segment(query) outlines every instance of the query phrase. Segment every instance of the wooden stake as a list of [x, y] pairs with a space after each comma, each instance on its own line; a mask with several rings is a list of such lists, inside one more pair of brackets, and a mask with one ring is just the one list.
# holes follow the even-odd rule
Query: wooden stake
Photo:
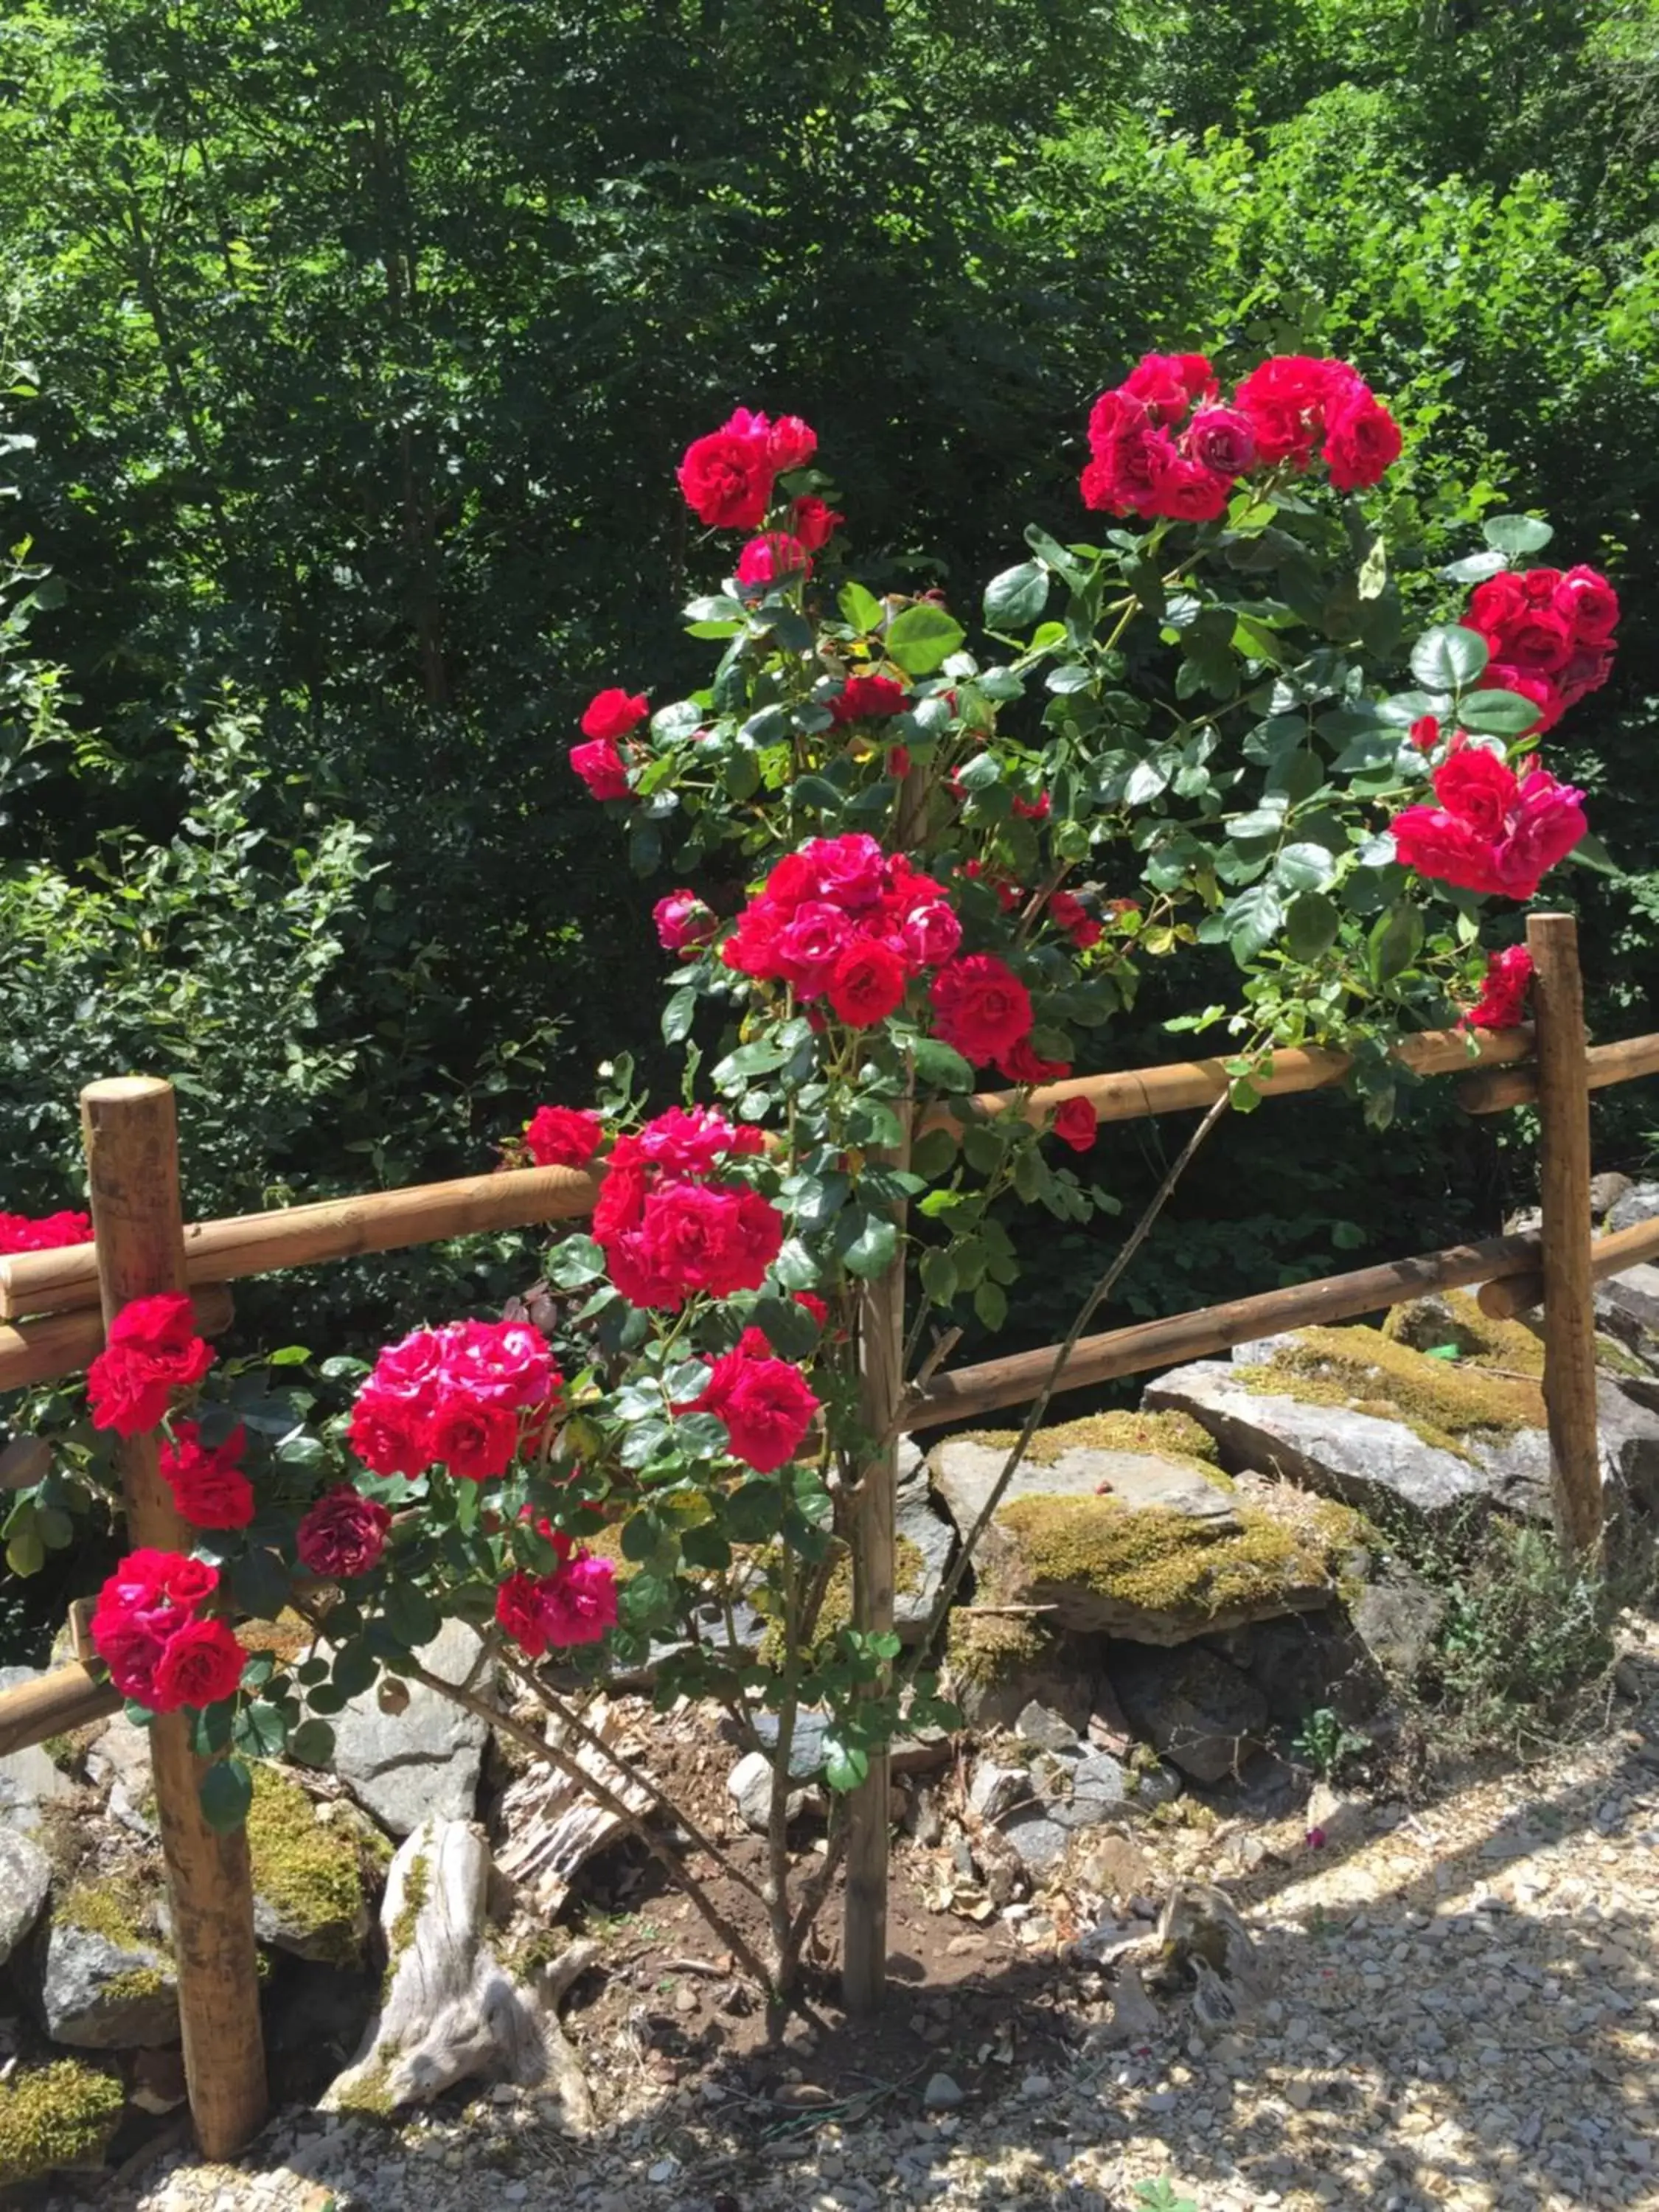
[[1528, 921], [1528, 945], [1533, 961], [1540, 1149], [1545, 1366], [1543, 1385], [1550, 1437], [1556, 1526], [1564, 1547], [1575, 1553], [1590, 1554], [1599, 1544], [1602, 1526], [1602, 1496], [1597, 1427], [1595, 1353], [1592, 1283], [1591, 1161], [1582, 983], [1578, 963], [1576, 920], [1568, 915], [1532, 915]]
[[[155, 1797], [168, 1883], [185, 2073], [191, 2112], [203, 2152], [210, 2159], [228, 2159], [256, 2133], [268, 2111], [246, 1832], [217, 1835], [203, 1819], [197, 1791], [200, 1763], [191, 1753], [186, 1717], [175, 1713], [155, 1717], [150, 1733]], [[173, 1092], [165, 1081], [132, 1077], [94, 1084], [82, 1092], [82, 1124], [105, 1323], [135, 1298], [184, 1289], [185, 1282]], [[159, 1471], [157, 1437], [153, 1432], [122, 1442], [118, 1448], [130, 1546], [186, 1551], [191, 1540]]]

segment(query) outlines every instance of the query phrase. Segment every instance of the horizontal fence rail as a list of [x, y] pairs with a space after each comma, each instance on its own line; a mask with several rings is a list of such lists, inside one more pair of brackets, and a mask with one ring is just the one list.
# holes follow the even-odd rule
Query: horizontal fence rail
[[[84, 1370], [102, 1349], [105, 1334], [103, 1318], [96, 1307], [84, 1310], [76, 1309], [12, 1326], [0, 1325], [0, 1390], [24, 1388]], [[223, 1333], [234, 1318], [231, 1293], [216, 1285], [191, 1294], [197, 1331], [207, 1338]]]

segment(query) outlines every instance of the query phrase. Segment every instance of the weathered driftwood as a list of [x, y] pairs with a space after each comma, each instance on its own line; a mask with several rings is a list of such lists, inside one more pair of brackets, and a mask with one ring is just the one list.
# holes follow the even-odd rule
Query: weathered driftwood
[[[586, 1794], [574, 1777], [550, 1767], [537, 1766], [512, 1783], [504, 1797], [501, 1814], [513, 1839], [496, 1860], [500, 1872], [516, 1885], [537, 1917], [550, 1923], [562, 1909], [576, 1872], [587, 1859], [628, 1832], [621, 1815]], [[652, 1808], [651, 1796], [622, 1768], [589, 1744], [568, 1743], [557, 1716], [550, 1716], [545, 1733], [550, 1744], [564, 1744], [574, 1761], [635, 1814], [642, 1815]], [[591, 1735], [609, 1742], [617, 1731], [617, 1717], [603, 1698], [588, 1710], [583, 1718]]]
[[578, 1941], [545, 1967], [508, 1968], [485, 1940], [490, 1853], [478, 1832], [467, 1823], [434, 1818], [404, 1840], [390, 1869], [380, 1916], [390, 1953], [383, 2003], [354, 2063], [331, 2084], [322, 2100], [325, 2109], [385, 2110], [429, 2101], [460, 2081], [478, 2076], [535, 2088], [561, 2106], [565, 2130], [580, 2134], [592, 2128], [593, 2115], [588, 2087], [558, 2022], [559, 2002], [596, 1956], [598, 1945]]

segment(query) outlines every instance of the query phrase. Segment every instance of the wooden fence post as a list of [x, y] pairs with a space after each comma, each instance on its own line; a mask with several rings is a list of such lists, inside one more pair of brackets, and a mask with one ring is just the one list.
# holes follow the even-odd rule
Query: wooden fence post
[[[264, 2122], [267, 2100], [246, 1832], [216, 1834], [203, 1819], [197, 1792], [200, 1763], [191, 1753], [184, 1714], [157, 1716], [149, 1730], [155, 1788], [170, 1899], [185, 2064], [191, 2110], [202, 2149], [211, 2159], [226, 2159], [241, 2148]], [[82, 1091], [81, 1103], [101, 1301], [106, 1323], [134, 1298], [185, 1289], [174, 1092], [164, 1080], [131, 1077], [97, 1083]], [[157, 1438], [153, 1432], [123, 1441], [118, 1447], [130, 1546], [185, 1551], [191, 1540], [159, 1471]]]
[[1567, 915], [1534, 914], [1528, 919], [1528, 945], [1534, 963], [1538, 1102], [1540, 1129], [1541, 1267], [1543, 1287], [1544, 1392], [1550, 1437], [1555, 1520], [1563, 1547], [1575, 1554], [1591, 1555], [1599, 1544], [1602, 1528], [1602, 1491], [1598, 1440], [1590, 1197], [1591, 1164], [1585, 1035], [1576, 919]]

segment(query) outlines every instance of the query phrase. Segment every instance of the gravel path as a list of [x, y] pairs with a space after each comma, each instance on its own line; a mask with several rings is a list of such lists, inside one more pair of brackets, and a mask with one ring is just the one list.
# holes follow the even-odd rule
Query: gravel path
[[[1521, 1774], [1455, 1790], [1414, 1814], [1385, 1808], [1316, 1851], [1294, 1835], [1256, 1831], [1277, 1848], [1247, 1876], [1227, 1875], [1245, 1836], [1208, 1836], [1186, 1846], [1186, 1869], [1226, 1878], [1260, 1948], [1268, 1995], [1251, 2021], [1220, 2036], [1201, 2032], [1185, 1999], [1165, 2005], [1161, 2036], [1113, 2050], [1089, 1980], [1055, 1965], [1076, 1992], [1077, 2049], [1065, 2063], [1028, 2073], [1015, 2046], [986, 2072], [1006, 2087], [932, 2118], [921, 2109], [926, 2068], [860, 2112], [818, 2115], [702, 2086], [665, 2093], [645, 2081], [601, 2141], [572, 2144], [546, 2128], [532, 2100], [501, 2091], [460, 2115], [419, 2118], [398, 2132], [288, 2112], [236, 2168], [166, 2161], [95, 2197], [110, 2212], [896, 2212], [908, 2207], [1052, 2206], [1103, 2212], [1138, 2205], [1137, 2183], [1165, 2179], [1202, 2212], [1261, 2208], [1535, 2208], [1535, 2212], [1659, 2207], [1659, 1644], [1623, 1662], [1616, 1735]], [[88, 2201], [63, 2195], [53, 2212]]]

